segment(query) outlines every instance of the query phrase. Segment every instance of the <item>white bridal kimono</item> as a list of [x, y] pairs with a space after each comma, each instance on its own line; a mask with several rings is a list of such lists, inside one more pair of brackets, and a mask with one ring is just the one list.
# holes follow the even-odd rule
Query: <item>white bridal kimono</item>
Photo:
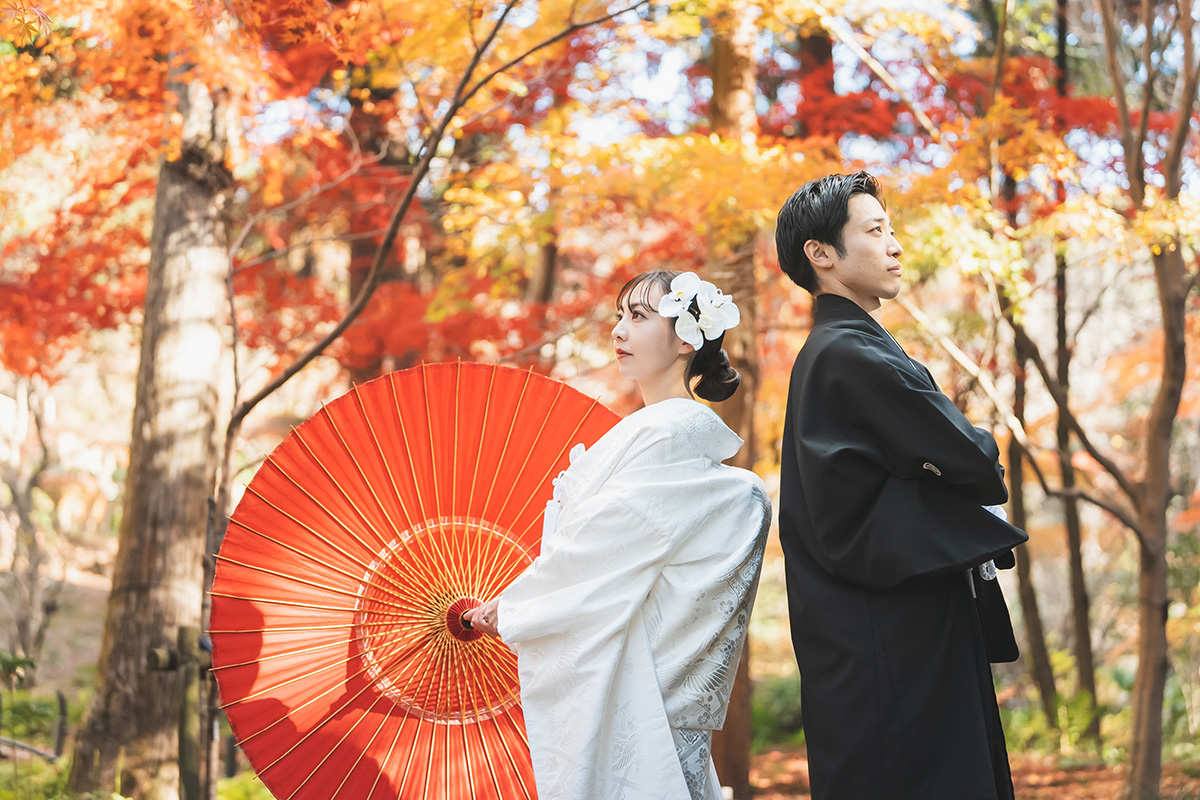
[[517, 653], [522, 700], [538, 792], [542, 800], [696, 800], [722, 797], [710, 755], [711, 731], [722, 727], [740, 653], [744, 644], [770, 519], [770, 506], [762, 481], [751, 472], [722, 465], [743, 443], [707, 406], [688, 399], [670, 399], [648, 406], [623, 419], [588, 451], [573, 455], [571, 466], [556, 481], [555, 496], [562, 506], [556, 523], [548, 523], [539, 558], [500, 596], [499, 635]]

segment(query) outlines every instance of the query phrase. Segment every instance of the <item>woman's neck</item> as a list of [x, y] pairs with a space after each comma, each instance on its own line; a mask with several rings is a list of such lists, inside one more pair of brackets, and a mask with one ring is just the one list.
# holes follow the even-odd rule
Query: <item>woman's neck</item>
[[639, 382], [639, 387], [643, 400], [644, 405], [648, 406], [669, 399], [693, 399], [688, 391], [682, 372], [678, 374], [672, 373], [661, 375], [659, 380], [650, 382]]

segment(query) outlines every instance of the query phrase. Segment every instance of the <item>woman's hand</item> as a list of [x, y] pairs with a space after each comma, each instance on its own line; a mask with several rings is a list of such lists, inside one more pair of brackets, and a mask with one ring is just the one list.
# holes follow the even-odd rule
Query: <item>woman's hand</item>
[[496, 598], [465, 613], [464, 616], [474, 629], [493, 637], [499, 636], [498, 629], [498, 610], [499, 598]]

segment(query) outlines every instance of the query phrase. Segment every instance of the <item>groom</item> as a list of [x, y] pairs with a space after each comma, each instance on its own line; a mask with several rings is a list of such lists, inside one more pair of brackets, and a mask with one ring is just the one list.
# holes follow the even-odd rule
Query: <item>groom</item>
[[1012, 567], [1012, 549], [1028, 537], [1001, 519], [1007, 494], [995, 438], [972, 425], [939, 389], [927, 369], [908, 357], [877, 319], [882, 300], [896, 297], [901, 287], [901, 245], [896, 241], [875, 178], [861, 171], [853, 175], [830, 175], [800, 187], [779, 212], [776, 239], [781, 270], [814, 296], [814, 325], [792, 371], [783, 443], [780, 497], [780, 536], [785, 555], [792, 638], [799, 667], [813, 800], [1009, 800], [1013, 789], [989, 662], [1015, 660], [1017, 650], [994, 567]]

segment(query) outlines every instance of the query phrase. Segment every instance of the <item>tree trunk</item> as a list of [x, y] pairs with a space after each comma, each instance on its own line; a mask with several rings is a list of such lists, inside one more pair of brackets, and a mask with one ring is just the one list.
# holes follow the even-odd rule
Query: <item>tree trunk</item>
[[[1080, 688], [1089, 695], [1091, 716], [1082, 737], [1092, 742], [1097, 753], [1101, 752], [1100, 719], [1096, 693], [1094, 657], [1090, 636], [1090, 604], [1082, 561], [1081, 541], [1082, 533], [1077, 500], [1072, 497], [1063, 497], [1063, 505], [1068, 547], [1076, 666]], [[1056, 256], [1056, 330], [1057, 352], [1056, 379], [1069, 397], [1069, 370], [1072, 352], [1067, 340], [1066, 313], [1067, 286], [1065, 253], [1060, 243]], [[1056, 0], [1057, 55], [1056, 95], [1065, 98], [1068, 94], [1068, 13], [1067, 0]], [[1056, 429], [1062, 487], [1069, 492], [1076, 484], [1070, 444], [1070, 425], [1060, 409]], [[1057, 202], [1065, 202], [1065, 186], [1056, 182]]]
[[1148, 423], [1145, 478], [1138, 519], [1144, 536], [1140, 542], [1139, 583], [1138, 668], [1133, 687], [1131, 746], [1125, 796], [1131, 800], [1151, 800], [1159, 797], [1162, 763], [1162, 711], [1167, 669], [1166, 623], [1167, 619], [1167, 509], [1171, 497], [1170, 470], [1171, 435], [1186, 377], [1185, 315], [1189, 283], [1180, 242], [1176, 236], [1170, 241], [1156, 243], [1152, 251], [1163, 324], [1163, 374]]
[[546, 232], [546, 241], [539, 244], [537, 261], [533, 269], [526, 296], [527, 302], [537, 304], [549, 304], [553, 298], [556, 280], [559, 253], [556, 234], [552, 229]]
[[[822, 29], [819, 33], [801, 33], [798, 42], [798, 59], [802, 85], [807, 89], [816, 89], [817, 85], [826, 93], [831, 95], [835, 92], [833, 54], [833, 39]], [[797, 134], [801, 139], [812, 134], [806, 115], [800, 114], [796, 122]]]
[[[724, 344], [732, 365], [741, 375], [740, 387], [733, 397], [714, 406], [728, 426], [746, 442], [730, 464], [751, 469], [756, 461], [756, 439], [754, 433], [754, 408], [759, 380], [757, 348], [757, 300], [752, 241], [718, 243], [728, 247], [728, 258], [711, 258], [707, 274], [723, 291], [733, 297], [741, 312], [741, 323], [725, 335]], [[723, 13], [712, 20], [714, 34], [712, 60], [713, 89], [711, 109], [712, 128], [724, 139], [738, 141], [758, 128], [754, 105], [756, 94], [755, 30], [749, 6]], [[713, 759], [722, 785], [732, 787], [735, 800], [745, 800], [751, 796], [749, 777], [752, 734], [750, 722], [749, 642], [740, 660], [723, 730], [714, 734]]]
[[[1030, 672], [1039, 691], [1041, 705], [1050, 729], [1057, 730], [1057, 692], [1035, 588], [1032, 577], [1031, 560], [1028, 546], [1022, 546], [1015, 549], [1018, 591], [1025, 627]], [[1011, 489], [1010, 501], [1011, 521], [1013, 525], [1024, 530], [1027, 526], [1024, 486], [1024, 455], [1019, 443], [1014, 436], [1008, 446], [1008, 477]], [[1014, 416], [1024, 425], [1027, 356], [1019, 343], [1015, 349], [1015, 383], [1013, 409]]]
[[[1069, 564], [1074, 651], [1079, 687], [1089, 698], [1089, 721], [1082, 734], [1084, 739], [1090, 741], [1097, 753], [1101, 751], [1100, 722], [1096, 693], [1094, 658], [1090, 635], [1090, 603], [1082, 558], [1082, 532], [1077, 499], [1069, 496], [1062, 498]], [[1057, 352], [1056, 379], [1064, 392], [1069, 395], [1071, 348], [1067, 340], [1066, 309], [1067, 288], [1065, 255], [1060, 248], [1056, 256], [1056, 324]], [[1076, 487], [1070, 440], [1070, 424], [1060, 409], [1057, 420], [1056, 431], [1062, 488], [1068, 492]]]
[[161, 164], [156, 198], [125, 504], [99, 662], [98, 689], [76, 744], [68, 788], [76, 792], [115, 791], [142, 800], [179, 797], [178, 737], [179, 693], [177, 672], [149, 672], [145, 656], [151, 647], [174, 648], [180, 625], [199, 627], [206, 523], [217, 457], [214, 435], [218, 410], [218, 385], [226, 310], [227, 239], [223, 208], [231, 182], [224, 164], [225, 138], [218, 103], [203, 84], [173, 84], [183, 120], [182, 157]]
[[[43, 532], [35, 520], [35, 492], [40, 488], [42, 476], [51, 465], [58, 463], [58, 457], [47, 434], [45, 417], [46, 395], [34, 383], [19, 379], [16, 388], [17, 421], [10, 445], [10, 462], [0, 465], [0, 482], [8, 488], [16, 521], [13, 537], [12, 560], [8, 570], [6, 589], [11, 591], [13, 604], [11, 611], [13, 626], [9, 646], [15, 654], [34, 662], [23, 670], [19, 683], [20, 688], [33, 688], [37, 682], [37, 664], [61, 583], [46, 591], [50, 579], [45, 573], [50, 559], [43, 542]], [[32, 435], [38, 447], [36, 458], [26, 446]]]

